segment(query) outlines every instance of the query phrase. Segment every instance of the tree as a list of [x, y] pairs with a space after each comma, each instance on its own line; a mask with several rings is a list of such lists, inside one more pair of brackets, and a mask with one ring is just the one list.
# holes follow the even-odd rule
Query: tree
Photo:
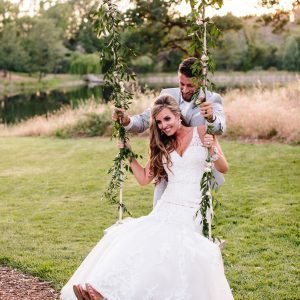
[[240, 69], [241, 63], [243, 59], [247, 54], [248, 49], [245, 38], [242, 31], [228, 30], [224, 32], [222, 37], [218, 41], [216, 49], [212, 52], [218, 69], [232, 70], [236, 70]]
[[264, 37], [258, 29], [254, 26], [250, 27], [245, 23], [242, 31], [245, 39], [246, 45], [246, 51], [241, 60], [239, 68], [240, 70], [247, 71], [252, 69], [256, 67], [267, 69], [271, 67], [278, 67], [279, 63], [278, 63], [276, 54], [278, 50], [278, 47], [272, 44], [265, 41]]
[[99, 40], [96, 34], [93, 29], [91, 20], [89, 19], [84, 19], [78, 30], [72, 39], [72, 45], [73, 49], [76, 49], [81, 48], [87, 53], [94, 53], [100, 50], [103, 45], [103, 41]]
[[293, 36], [289, 37], [286, 44], [285, 45], [283, 53], [283, 67], [288, 70], [293, 71], [300, 71], [300, 35], [296, 36]]
[[6, 76], [8, 71], [22, 71], [26, 70], [28, 63], [29, 58], [28, 55], [22, 46], [22, 42], [18, 35], [18, 30], [14, 24], [6, 24], [3, 29], [1, 33], [0, 42], [0, 69], [4, 69], [4, 76]]
[[33, 26], [28, 33], [28, 37], [25, 41], [27, 50], [30, 58], [29, 65], [29, 72], [40, 72], [40, 80], [43, 73], [53, 72], [55, 68], [59, 63], [64, 56], [66, 51], [60, 38], [61, 35], [59, 30], [55, 26], [54, 21], [49, 19], [42, 19], [38, 18], [35, 22]]
[[100, 69], [99, 56], [96, 54], [84, 54], [76, 52], [74, 53], [73, 53], [70, 59], [70, 69], [71, 73], [78, 74], [88, 74], [92, 73], [94, 74], [98, 74], [100, 73]]
[[[162, 70], [173, 70], [174, 66], [169, 65], [176, 61], [179, 52], [181, 57], [184, 54], [188, 54], [188, 43], [185, 41], [191, 41], [191, 37], [187, 36], [187, 29], [188, 25], [185, 17], [179, 16], [173, 8], [172, 5], [179, 4], [179, 0], [174, 1], [152, 0], [150, 1], [140, 0], [133, 1], [135, 7], [126, 11], [124, 15], [124, 20], [131, 26], [123, 33], [123, 39], [126, 45], [130, 48], [135, 49], [137, 55], [146, 55], [160, 65]], [[160, 62], [156, 60], [160, 58]]]
[[[17, 5], [10, 2], [11, 1], [0, 0], [0, 69], [2, 68], [4, 71], [4, 75], [6, 78], [8, 70], [14, 69], [15, 65], [16, 54], [18, 51], [14, 46], [14, 42], [15, 40], [17, 43], [16, 47], [18, 48], [19, 45], [18, 41], [16, 41], [16, 29], [14, 26], [10, 26], [10, 24], [14, 24], [17, 18], [19, 11]], [[11, 39], [10, 36], [9, 30], [12, 30]]]
[[92, 11], [98, 6], [98, 2], [95, 0], [70, 0], [69, 3], [71, 7], [71, 11], [72, 11], [70, 18], [69, 17], [68, 29], [67, 29], [69, 41], [69, 46], [75, 49], [76, 45], [76, 35], [80, 29], [81, 25], [85, 22], [89, 20], [89, 16]]
[[0, 0], [0, 31], [2, 30], [5, 24], [12, 22], [16, 20], [19, 13], [19, 10], [17, 5], [9, 1]]
[[237, 31], [243, 28], [243, 23], [241, 19], [231, 14], [232, 13], [228, 13], [224, 16], [214, 16], [212, 19], [213, 21], [222, 32], [229, 30], [232, 30]]
[[61, 38], [65, 40], [66, 41], [70, 38], [72, 34], [69, 31], [69, 27], [70, 21], [72, 17], [72, 7], [70, 3], [68, 2], [64, 2], [66, 3], [57, 3], [53, 6], [46, 10], [41, 12], [41, 18], [50, 19], [54, 22], [56, 28], [60, 29]]
[[[290, 12], [282, 9], [278, 6], [280, 4], [280, 0], [260, 0], [261, 5], [265, 7], [271, 8], [275, 7], [277, 9], [275, 13], [271, 15], [266, 15], [262, 16], [261, 20], [263, 20], [265, 24], [271, 24], [273, 27], [273, 32], [282, 32], [285, 28], [285, 27], [288, 23], [289, 22]], [[295, 0], [292, 2], [293, 10], [295, 10], [300, 7], [300, 0]]]

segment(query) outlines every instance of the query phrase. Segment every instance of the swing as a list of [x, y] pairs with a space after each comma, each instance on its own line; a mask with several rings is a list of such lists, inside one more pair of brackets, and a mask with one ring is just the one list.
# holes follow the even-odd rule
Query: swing
[[[207, 30], [206, 25], [207, 21], [205, 17], [205, 7], [203, 4], [202, 9], [202, 13], [198, 22], [197, 23], [199, 26], [200, 24], [204, 26], [203, 35], [203, 50], [202, 55], [200, 61], [202, 66], [203, 84], [201, 88], [204, 95], [204, 102], [207, 95], [207, 79], [208, 67], [207, 44], [207, 36], [206, 38]], [[134, 220], [134, 218], [130, 217], [123, 218], [123, 171], [123, 166], [122, 162], [120, 166], [119, 189], [119, 218], [116, 223], [104, 230], [104, 234], [106, 234], [123, 224]], [[211, 240], [215, 243], [222, 249], [224, 248], [225, 244], [225, 240], [213, 239], [212, 236], [213, 209], [211, 191], [211, 187], [209, 183], [209, 188], [209, 194], [210, 192], [208, 209], [205, 213], [208, 225], [208, 234], [207, 238]], [[198, 98], [195, 102], [196, 104], [200, 104], [200, 100], [198, 96]]]

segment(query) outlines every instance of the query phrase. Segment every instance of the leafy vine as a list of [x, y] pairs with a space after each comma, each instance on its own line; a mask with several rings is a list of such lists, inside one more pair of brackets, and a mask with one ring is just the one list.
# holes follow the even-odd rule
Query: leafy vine
[[[98, 11], [93, 14], [92, 18], [99, 37], [103, 38], [105, 45], [101, 53], [101, 60], [104, 74], [105, 86], [111, 91], [110, 98], [114, 103], [115, 107], [127, 110], [132, 100], [132, 93], [125, 89], [125, 83], [131, 80], [135, 80], [135, 75], [131, 73], [126, 62], [134, 55], [133, 50], [128, 48], [122, 41], [120, 35], [124, 30], [127, 25], [116, 5], [110, 0], [103, 0]], [[208, 86], [213, 88], [214, 84], [208, 78], [208, 72], [214, 72], [215, 66], [208, 49], [215, 47], [216, 41], [220, 34], [220, 32], [214, 23], [205, 14], [205, 9], [208, 7], [220, 8], [223, 4], [223, 0], [185, 0], [191, 7], [191, 14], [188, 20], [189, 26], [188, 34], [193, 38], [189, 50], [191, 56], [200, 57], [193, 66], [193, 72], [198, 89], [194, 96], [195, 103], [199, 106], [202, 101], [206, 101], [207, 90]], [[136, 158], [139, 156], [127, 148], [122, 148], [113, 160], [113, 165], [108, 171], [112, 177], [104, 196], [109, 199], [112, 203], [119, 205], [119, 211], [130, 213], [122, 202], [117, 200], [117, 195], [118, 191], [122, 186], [124, 170], [129, 171], [130, 167], [126, 162], [128, 158], [132, 157]], [[213, 196], [211, 182], [213, 181], [212, 162], [210, 155], [208, 155], [207, 162], [207, 166], [200, 184], [202, 193], [202, 197], [199, 208], [196, 214], [201, 213], [203, 228], [203, 235], [209, 238], [211, 238]], [[118, 121], [113, 124], [113, 137], [117, 138], [125, 143], [128, 139], [127, 133], [124, 127]], [[206, 132], [210, 133], [209, 126]]]
[[[110, 92], [110, 98], [113, 102], [115, 107], [121, 109], [128, 110], [132, 100], [133, 94], [125, 88], [126, 83], [135, 79], [135, 75], [129, 70], [127, 63], [130, 57], [134, 55], [134, 51], [123, 44], [120, 35], [124, 31], [126, 24], [116, 6], [111, 0], [103, 0], [99, 8], [92, 16], [93, 24], [99, 38], [103, 40], [105, 45], [100, 54], [100, 58], [104, 75], [105, 86]], [[111, 175], [111, 179], [107, 189], [103, 195], [113, 204], [118, 204], [118, 211], [130, 213], [127, 208], [122, 202], [117, 200], [118, 192], [122, 185], [125, 170], [129, 172], [130, 168], [127, 162], [127, 158], [136, 158], [139, 156], [126, 147], [120, 150], [113, 161], [113, 166], [107, 171]], [[113, 132], [112, 137], [116, 138], [125, 143], [128, 141], [128, 136], [126, 131], [119, 121], [113, 123]]]
[[[217, 39], [220, 35], [220, 32], [216, 25], [206, 15], [206, 7], [222, 8], [223, 0], [201, 0], [203, 1], [188, 0], [191, 8], [191, 15], [189, 21], [190, 25], [190, 29], [189, 33], [192, 38], [192, 42], [190, 46], [190, 51], [193, 56], [200, 57], [193, 65], [193, 72], [195, 80], [195, 83], [199, 88], [192, 98], [198, 106], [207, 99], [207, 92], [208, 86], [214, 88], [213, 82], [208, 79], [208, 72], [214, 73], [215, 65], [208, 49], [215, 48]], [[207, 164], [202, 178], [200, 183], [201, 195], [201, 200], [197, 211], [195, 217], [201, 214], [202, 234], [207, 237], [214, 240], [212, 233], [213, 209], [213, 204], [217, 202], [212, 192], [212, 190], [215, 179], [212, 170], [213, 163], [210, 155], [208, 152]], [[207, 133], [211, 133], [211, 129], [209, 125], [207, 128]]]

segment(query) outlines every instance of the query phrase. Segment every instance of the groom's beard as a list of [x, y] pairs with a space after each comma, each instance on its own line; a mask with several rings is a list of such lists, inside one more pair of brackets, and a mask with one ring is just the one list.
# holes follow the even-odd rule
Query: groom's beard
[[181, 92], [183, 100], [187, 102], [190, 102], [191, 101], [194, 94], [194, 92], [185, 93]]

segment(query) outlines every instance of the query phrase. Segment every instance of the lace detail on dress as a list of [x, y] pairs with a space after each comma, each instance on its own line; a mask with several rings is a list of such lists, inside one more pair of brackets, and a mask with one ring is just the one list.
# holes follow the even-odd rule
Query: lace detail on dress
[[[168, 186], [173, 183], [177, 184], [176, 190], [180, 191], [185, 184], [199, 184], [202, 177], [208, 152], [207, 148], [203, 147], [201, 140], [198, 134], [197, 127], [193, 128], [193, 134], [192, 139], [188, 147], [184, 152], [181, 157], [175, 150], [170, 153], [171, 159], [173, 164], [170, 171], [165, 165], [166, 161], [164, 159], [163, 161], [168, 178]], [[189, 190], [189, 188], [185, 188], [185, 190]]]
[[191, 147], [199, 146], [203, 147], [203, 144], [199, 136], [198, 132], [197, 127], [194, 127], [193, 131], [193, 135], [192, 140], [190, 144]]

